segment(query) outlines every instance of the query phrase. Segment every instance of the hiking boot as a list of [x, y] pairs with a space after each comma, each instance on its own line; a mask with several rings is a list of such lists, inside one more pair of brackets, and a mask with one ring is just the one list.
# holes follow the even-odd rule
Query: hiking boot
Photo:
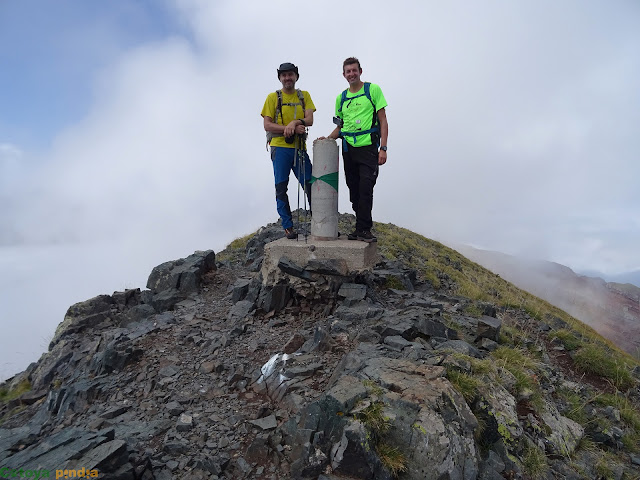
[[353, 232], [348, 234], [347, 238], [349, 239], [347, 240], [358, 240], [358, 233], [355, 229]]
[[357, 240], [363, 241], [367, 243], [377, 242], [377, 238], [370, 232], [372, 231], [363, 231], [357, 233]]
[[296, 239], [298, 238], [298, 234], [296, 230], [292, 227], [284, 230], [286, 238], [289, 239]]

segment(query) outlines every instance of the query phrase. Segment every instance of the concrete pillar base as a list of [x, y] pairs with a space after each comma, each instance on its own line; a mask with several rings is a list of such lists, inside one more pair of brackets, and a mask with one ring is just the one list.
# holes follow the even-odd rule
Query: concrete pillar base
[[265, 244], [263, 264], [261, 269], [264, 284], [274, 284], [284, 275], [278, 267], [278, 263], [282, 257], [286, 257], [300, 267], [305, 268], [311, 260], [337, 260], [346, 265], [346, 273], [355, 273], [372, 269], [379, 260], [376, 242], [370, 243], [360, 241], [340, 240], [319, 240], [309, 237], [306, 242], [302, 234], [296, 241], [284, 238]]

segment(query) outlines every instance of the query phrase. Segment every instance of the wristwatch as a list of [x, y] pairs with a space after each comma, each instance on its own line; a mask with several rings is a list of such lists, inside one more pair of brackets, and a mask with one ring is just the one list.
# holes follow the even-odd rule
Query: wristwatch
[[380, 149], [381, 151], [385, 151], [386, 153], [387, 149], [387, 146], [381, 146]]

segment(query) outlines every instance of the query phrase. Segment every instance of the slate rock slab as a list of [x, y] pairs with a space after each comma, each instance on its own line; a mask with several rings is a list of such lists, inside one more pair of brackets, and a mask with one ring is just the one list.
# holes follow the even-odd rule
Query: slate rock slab
[[71, 334], [80, 332], [97, 326], [110, 319], [112, 315], [112, 308], [115, 309], [116, 305], [114, 299], [108, 295], [99, 295], [88, 300], [74, 304], [67, 311], [63, 321], [59, 324], [49, 345], [49, 351], [63, 338]]
[[275, 415], [269, 415], [269, 416], [254, 420], [251, 420], [248, 422], [258, 427], [262, 430], [271, 430], [277, 428], [277, 421]]
[[477, 328], [477, 334], [479, 338], [486, 338], [498, 343], [500, 334], [502, 322], [498, 319], [484, 315], [478, 319]]
[[[336, 369], [336, 381], [324, 396], [304, 408], [300, 413], [297, 430], [289, 428], [288, 440], [294, 442], [296, 447], [292, 449], [292, 473], [301, 475], [312, 468], [317, 457], [316, 451], [319, 447], [329, 459], [334, 472], [359, 478], [391, 478], [381, 464], [372, 446], [366, 447], [372, 436], [353, 412], [365, 407], [359, 402], [383, 402], [383, 414], [391, 423], [386, 440], [401, 450], [407, 456], [407, 471], [402, 474], [402, 478], [417, 480], [438, 480], [444, 478], [472, 480], [479, 474], [473, 433], [478, 424], [475, 417], [462, 397], [444, 377], [445, 368], [437, 366], [420, 365], [409, 360], [381, 357], [374, 347], [349, 353]], [[306, 438], [325, 437], [325, 444], [305, 447], [305, 439], [300, 437], [301, 432], [308, 432]], [[379, 392], [372, 394], [369, 390], [373, 384]], [[327, 443], [331, 446], [323, 447]]]
[[215, 259], [215, 254], [212, 249], [205, 251], [197, 251], [193, 254], [185, 258], [167, 262], [157, 266], [153, 269], [148, 279], [146, 287], [155, 293], [175, 289], [182, 293], [189, 293], [197, 290], [201, 283], [201, 279], [204, 274], [212, 270], [216, 270]]
[[367, 287], [366, 285], [350, 283], [343, 283], [340, 287], [338, 291], [338, 296], [344, 298], [348, 300], [362, 300], [365, 298], [367, 291]]

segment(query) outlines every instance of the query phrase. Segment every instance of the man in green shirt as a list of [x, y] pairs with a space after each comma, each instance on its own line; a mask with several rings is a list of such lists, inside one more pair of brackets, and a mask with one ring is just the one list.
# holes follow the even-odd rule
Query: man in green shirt
[[351, 203], [356, 216], [355, 230], [348, 235], [349, 240], [361, 240], [369, 243], [378, 240], [371, 232], [372, 224], [373, 190], [378, 176], [379, 166], [387, 162], [387, 146], [388, 126], [385, 109], [387, 104], [379, 85], [361, 81], [362, 68], [357, 58], [349, 57], [343, 63], [343, 75], [350, 86], [336, 98], [335, 112], [341, 124], [328, 136], [334, 139], [343, 138], [342, 151], [346, 183], [349, 189]]

